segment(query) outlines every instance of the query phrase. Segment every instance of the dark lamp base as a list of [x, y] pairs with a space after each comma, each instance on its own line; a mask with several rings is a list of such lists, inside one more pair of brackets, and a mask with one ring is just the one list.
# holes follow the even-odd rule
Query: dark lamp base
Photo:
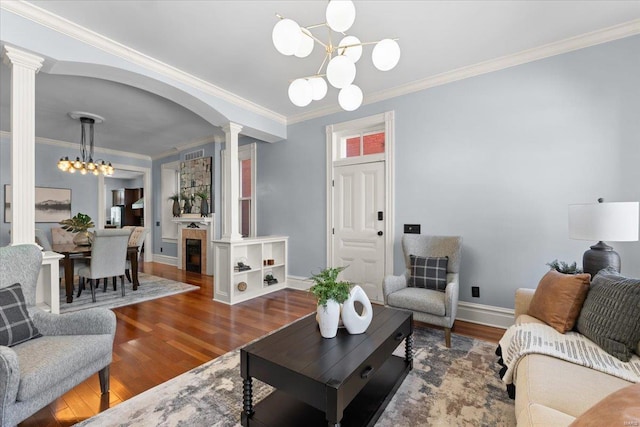
[[589, 273], [593, 277], [602, 269], [609, 267], [614, 269], [618, 272], [620, 272], [621, 264], [620, 257], [617, 252], [614, 251], [612, 247], [605, 244], [604, 242], [600, 241], [595, 245], [591, 246], [589, 250], [584, 253], [583, 258], [583, 269], [585, 273]]

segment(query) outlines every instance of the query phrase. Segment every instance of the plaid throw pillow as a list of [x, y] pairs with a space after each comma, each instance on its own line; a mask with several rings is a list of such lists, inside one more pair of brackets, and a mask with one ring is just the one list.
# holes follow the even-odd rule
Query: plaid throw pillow
[[409, 287], [425, 288], [444, 292], [446, 288], [446, 280], [448, 257], [422, 257], [410, 255], [411, 273], [408, 284]]
[[5, 288], [0, 289], [0, 345], [10, 347], [40, 336], [41, 335], [33, 323], [28, 313], [23, 293], [20, 284], [17, 283]]

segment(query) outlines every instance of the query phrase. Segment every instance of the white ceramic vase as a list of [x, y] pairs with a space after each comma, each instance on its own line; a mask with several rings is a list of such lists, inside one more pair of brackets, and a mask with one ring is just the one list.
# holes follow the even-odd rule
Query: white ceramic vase
[[[345, 327], [350, 334], [360, 334], [365, 332], [372, 320], [373, 312], [371, 304], [365, 292], [360, 286], [356, 285], [351, 289], [349, 297], [343, 304], [342, 311], [342, 320]], [[362, 303], [363, 309], [362, 314], [358, 313], [355, 307], [355, 301]]]
[[325, 338], [333, 338], [337, 335], [338, 325], [340, 317], [340, 305], [335, 300], [329, 299], [326, 306], [318, 305], [317, 308], [317, 319], [322, 337]]

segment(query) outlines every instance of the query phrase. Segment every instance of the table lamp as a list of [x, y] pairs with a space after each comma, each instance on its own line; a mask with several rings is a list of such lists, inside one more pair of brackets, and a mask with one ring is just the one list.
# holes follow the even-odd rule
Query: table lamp
[[583, 269], [585, 273], [589, 273], [593, 277], [599, 271], [604, 268], [610, 267], [619, 272], [621, 264], [619, 254], [603, 241], [639, 241], [639, 202], [623, 202], [603, 203], [603, 199], [599, 198], [598, 203], [569, 205], [569, 237], [572, 239], [598, 241], [598, 243], [590, 247], [583, 255]]

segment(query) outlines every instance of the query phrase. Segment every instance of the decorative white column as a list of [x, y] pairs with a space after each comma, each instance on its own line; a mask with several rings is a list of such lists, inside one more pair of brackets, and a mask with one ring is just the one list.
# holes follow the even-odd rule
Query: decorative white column
[[11, 206], [12, 214], [11, 237], [11, 244], [35, 243], [35, 92], [35, 75], [42, 66], [44, 59], [30, 53], [5, 45], [5, 62], [11, 66], [11, 149], [12, 187]]
[[229, 241], [243, 240], [239, 230], [239, 172], [238, 149], [238, 136], [243, 126], [231, 122], [221, 128], [225, 133], [225, 148], [224, 153], [226, 166], [224, 185], [224, 205], [222, 209], [224, 213], [224, 217], [222, 227], [222, 239]]

